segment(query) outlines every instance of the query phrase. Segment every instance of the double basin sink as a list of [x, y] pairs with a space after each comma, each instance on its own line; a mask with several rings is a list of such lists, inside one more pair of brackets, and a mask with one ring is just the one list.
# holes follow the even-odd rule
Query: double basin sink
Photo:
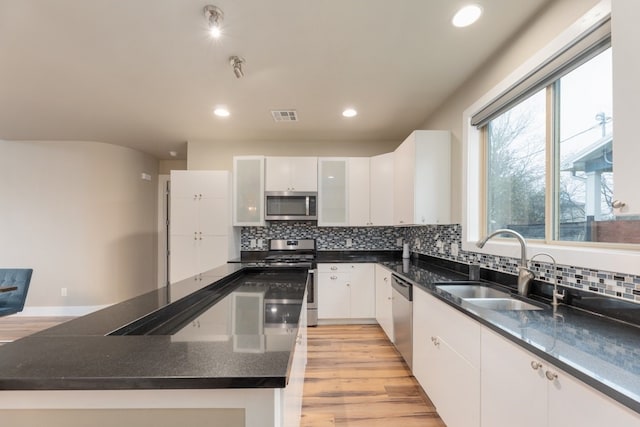
[[485, 283], [481, 282], [470, 281], [468, 282], [453, 282], [446, 284], [436, 285], [436, 288], [458, 298], [462, 299], [463, 305], [468, 304], [474, 307], [498, 311], [510, 311], [514, 310], [518, 311], [527, 310], [543, 310], [538, 306], [522, 300], [515, 298], [509, 293], [489, 286]]

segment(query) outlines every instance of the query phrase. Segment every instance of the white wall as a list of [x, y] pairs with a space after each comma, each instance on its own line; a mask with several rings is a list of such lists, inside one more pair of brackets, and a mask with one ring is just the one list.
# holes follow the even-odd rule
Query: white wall
[[403, 141], [408, 134], [397, 141], [364, 141], [358, 142], [348, 141], [188, 141], [188, 170], [233, 170], [233, 165], [232, 157], [238, 155], [302, 156], [327, 156], [348, 157], [371, 156], [391, 152]]
[[426, 120], [420, 129], [449, 129], [452, 133], [452, 221], [459, 224], [462, 220], [462, 142], [463, 126], [462, 115], [465, 110], [502, 81], [519, 67], [593, 7], [600, 0], [555, 0], [532, 21], [494, 55], [464, 84]]
[[[157, 160], [151, 156], [120, 146], [91, 142], [18, 142], [0, 141], [0, 267], [32, 267], [34, 271], [26, 308], [42, 306], [90, 306], [114, 303], [153, 289], [156, 285]], [[141, 172], [151, 174], [151, 181], [141, 180]], [[61, 288], [67, 288], [68, 297], [61, 297]]]

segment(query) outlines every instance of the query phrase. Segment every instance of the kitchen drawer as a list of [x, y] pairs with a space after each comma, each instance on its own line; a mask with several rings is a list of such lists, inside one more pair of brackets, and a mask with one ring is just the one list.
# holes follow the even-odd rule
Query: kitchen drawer
[[357, 268], [357, 264], [347, 263], [318, 263], [317, 268], [319, 273], [345, 273], [354, 272]]

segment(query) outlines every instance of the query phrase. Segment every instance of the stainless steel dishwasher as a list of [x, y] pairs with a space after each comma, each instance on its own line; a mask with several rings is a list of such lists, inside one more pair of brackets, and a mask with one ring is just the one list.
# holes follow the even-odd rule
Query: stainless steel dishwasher
[[411, 283], [393, 274], [392, 277], [392, 310], [395, 345], [409, 367], [412, 368], [412, 301], [412, 287]]

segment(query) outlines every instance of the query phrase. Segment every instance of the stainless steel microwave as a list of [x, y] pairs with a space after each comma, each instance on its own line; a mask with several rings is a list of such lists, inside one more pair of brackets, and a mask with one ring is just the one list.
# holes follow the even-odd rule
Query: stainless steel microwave
[[317, 192], [265, 192], [265, 220], [317, 220]]

